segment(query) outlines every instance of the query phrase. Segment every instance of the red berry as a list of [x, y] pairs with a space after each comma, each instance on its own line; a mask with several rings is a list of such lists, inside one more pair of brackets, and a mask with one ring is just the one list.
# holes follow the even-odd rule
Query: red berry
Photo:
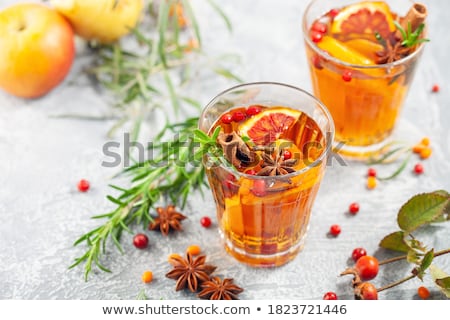
[[439, 85], [435, 84], [432, 86], [432, 92], [436, 93], [439, 92], [440, 88]]
[[207, 216], [205, 216], [201, 218], [200, 222], [203, 227], [208, 228], [211, 224], [211, 219]]
[[349, 212], [354, 215], [358, 213], [360, 208], [359, 204], [355, 202], [349, 205]]
[[232, 120], [236, 122], [239, 122], [245, 119], [246, 117], [245, 113], [241, 111], [237, 111], [233, 112], [232, 116]]
[[262, 196], [266, 195], [266, 185], [264, 180], [260, 179], [256, 180], [254, 180], [252, 189], [251, 190], [253, 194], [259, 197], [264, 197]]
[[375, 257], [366, 255], [361, 257], [357, 260], [357, 261], [355, 265], [355, 270], [356, 270], [362, 279], [366, 280], [370, 280], [376, 277], [378, 273], [379, 267], [378, 261]]
[[341, 227], [339, 225], [335, 224], [330, 227], [330, 234], [334, 236], [338, 236], [341, 232]]
[[418, 175], [422, 174], [424, 172], [424, 168], [422, 164], [421, 163], [417, 163], [414, 167], [414, 173]]
[[233, 115], [231, 113], [227, 113], [223, 115], [222, 114], [221, 121], [224, 124], [230, 124], [233, 120]]
[[312, 30], [311, 33], [311, 40], [316, 43], [320, 42], [321, 41], [323, 37], [323, 33], [316, 31]]
[[253, 169], [249, 169], [245, 171], [245, 174], [251, 175], [255, 175], [258, 173]]
[[425, 287], [424, 286], [420, 286], [418, 289], [418, 294], [421, 299], [428, 299], [430, 295], [430, 294], [429, 290]]
[[371, 283], [367, 282], [363, 282], [358, 285], [355, 289], [355, 298], [358, 300], [377, 300], [378, 298], [378, 293], [376, 287]]
[[134, 236], [133, 241], [134, 246], [139, 249], [143, 249], [147, 247], [149, 242], [148, 238], [145, 234], [139, 233]]
[[360, 247], [356, 248], [355, 248], [352, 253], [352, 259], [356, 262], [362, 257], [367, 255], [367, 253], [365, 249]]
[[342, 74], [342, 78], [344, 81], [349, 82], [352, 80], [352, 72], [349, 70], [344, 70]]
[[90, 185], [89, 181], [85, 180], [86, 179], [82, 179], [78, 182], [77, 187], [80, 192], [87, 192], [89, 190], [90, 186]]
[[332, 292], [328, 292], [324, 294], [323, 299], [324, 300], [336, 300], [338, 299], [336, 293]]
[[323, 66], [321, 64], [321, 59], [318, 55], [314, 55], [313, 57], [312, 55], [311, 61], [315, 68], [319, 69], [319, 70], [323, 69]]
[[373, 168], [369, 168], [367, 174], [367, 176], [372, 177], [376, 177], [377, 175], [376, 169]]
[[328, 14], [331, 18], [335, 18], [339, 12], [339, 9], [331, 9]]
[[251, 105], [253, 106], [249, 106], [246, 111], [247, 116], [253, 116], [261, 112], [261, 110], [262, 110], [260, 106], [256, 105]]
[[312, 30], [325, 34], [327, 31], [327, 25], [323, 23], [317, 21], [315, 22], [314, 22], [311, 28]]
[[292, 153], [288, 150], [284, 150], [283, 152], [283, 156], [284, 160], [288, 160], [292, 158]]

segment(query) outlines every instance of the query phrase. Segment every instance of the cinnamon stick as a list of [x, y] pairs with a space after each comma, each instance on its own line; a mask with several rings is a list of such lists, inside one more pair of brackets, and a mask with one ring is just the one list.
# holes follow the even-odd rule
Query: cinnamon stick
[[[401, 17], [399, 22], [402, 27], [404, 30], [408, 30], [408, 24], [412, 25], [411, 26], [411, 31], [414, 32], [425, 20], [427, 16], [428, 12], [427, 13], [427, 8], [424, 4], [420, 3], [414, 3], [410, 9], [405, 17]], [[401, 34], [399, 30], [396, 31], [396, 36], [397, 38], [401, 38]]]

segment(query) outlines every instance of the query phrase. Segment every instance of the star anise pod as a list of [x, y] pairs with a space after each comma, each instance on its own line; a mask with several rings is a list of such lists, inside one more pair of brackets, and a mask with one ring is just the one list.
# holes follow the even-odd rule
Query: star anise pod
[[257, 175], [262, 176], [272, 176], [283, 175], [297, 171], [293, 168], [297, 163], [297, 159], [294, 158], [286, 160], [284, 158], [282, 149], [274, 157], [269, 153], [262, 153], [263, 164], [261, 165], [262, 169], [259, 171]]
[[153, 222], [150, 223], [149, 228], [151, 230], [155, 230], [159, 228], [160, 232], [164, 235], [167, 236], [171, 228], [172, 229], [178, 231], [182, 230], [181, 221], [187, 218], [187, 217], [176, 211], [174, 205], [170, 205], [165, 208], [160, 207], [156, 208], [157, 213], [158, 217], [154, 218]]
[[390, 40], [386, 41], [386, 48], [382, 51], [376, 52], [376, 57], [375, 62], [378, 64], [382, 64], [391, 63], [395, 61], [399, 60], [405, 57], [409, 54], [410, 50], [410, 48], [403, 46], [402, 45], [400, 41], [396, 41], [393, 46]]
[[180, 256], [173, 256], [170, 261], [174, 268], [165, 276], [171, 279], [177, 280], [176, 285], [176, 291], [182, 290], [187, 287], [191, 292], [196, 292], [198, 289], [200, 284], [203, 282], [209, 281], [210, 275], [216, 268], [215, 266], [205, 264], [206, 256], [199, 256], [194, 258], [190, 253], [187, 253], [187, 258], [185, 259]]
[[204, 282], [201, 286], [203, 290], [197, 296], [203, 299], [216, 300], [239, 300], [237, 295], [244, 291], [241, 287], [238, 286], [233, 283], [233, 279], [226, 278], [222, 281], [219, 277], [212, 277], [209, 281]]

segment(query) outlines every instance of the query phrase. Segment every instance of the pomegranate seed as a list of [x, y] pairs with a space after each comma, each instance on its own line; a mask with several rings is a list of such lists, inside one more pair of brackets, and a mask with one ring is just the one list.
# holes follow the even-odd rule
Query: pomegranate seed
[[283, 152], [283, 156], [284, 160], [288, 160], [292, 158], [292, 153], [288, 150], [284, 150]]
[[350, 82], [352, 79], [352, 72], [349, 70], [344, 70], [342, 75], [342, 79], [347, 82]]
[[324, 68], [323, 67], [321, 64], [321, 58], [319, 56], [315, 55], [311, 58], [311, 61], [314, 67], [320, 70]]
[[221, 121], [224, 124], [230, 124], [233, 120], [233, 115], [231, 113], [227, 113], [223, 115], [222, 114]]
[[354, 215], [358, 213], [360, 208], [359, 204], [355, 202], [353, 203], [351, 203], [349, 207], [349, 212]]
[[236, 122], [239, 122], [245, 119], [246, 117], [245, 113], [241, 111], [237, 111], [232, 114], [232, 120]]
[[372, 168], [369, 168], [367, 174], [368, 177], [375, 177], [377, 176], [377, 172], [376, 169]]
[[337, 296], [336, 293], [332, 292], [328, 292], [324, 294], [323, 299], [324, 300], [337, 300]]
[[330, 16], [328, 17], [335, 18], [339, 12], [339, 9], [331, 9], [328, 14]]
[[422, 164], [421, 163], [417, 163], [414, 167], [414, 173], [418, 175], [422, 174], [424, 172], [424, 168]]
[[249, 106], [246, 111], [247, 116], [253, 116], [261, 112], [261, 110], [262, 110], [260, 106], [256, 105], [251, 105], [253, 106]]
[[325, 34], [327, 31], [327, 25], [323, 23], [316, 21], [318, 22], [313, 23], [312, 27], [311, 28], [312, 30]]
[[252, 189], [251, 190], [254, 195], [260, 197], [264, 197], [262, 196], [266, 195], [266, 185], [264, 180], [261, 180], [257, 179], [259, 180], [254, 180]]
[[367, 253], [365, 249], [360, 247], [359, 248], [355, 248], [352, 253], [352, 259], [356, 262], [357, 260], [363, 256], [367, 255]]
[[258, 173], [253, 169], [249, 169], [245, 171], [246, 174], [251, 175], [255, 175]]
[[318, 32], [313, 30], [312, 32], [311, 30], [311, 40], [316, 43], [320, 42], [321, 41], [323, 37], [323, 33]]
[[210, 227], [211, 223], [212, 223], [210, 218], [207, 216], [205, 216], [201, 218], [200, 222], [202, 226], [206, 228]]
[[440, 88], [439, 85], [435, 84], [432, 86], [432, 92], [436, 93], [439, 92]]
[[90, 186], [90, 185], [89, 181], [85, 180], [86, 179], [82, 179], [78, 182], [77, 187], [80, 192], [87, 192], [89, 190]]
[[133, 241], [134, 246], [139, 249], [144, 249], [148, 246], [148, 242], [149, 242], [148, 238], [145, 234], [139, 233], [134, 236]]
[[339, 225], [335, 224], [330, 227], [330, 234], [334, 236], [338, 236], [341, 232], [341, 227]]

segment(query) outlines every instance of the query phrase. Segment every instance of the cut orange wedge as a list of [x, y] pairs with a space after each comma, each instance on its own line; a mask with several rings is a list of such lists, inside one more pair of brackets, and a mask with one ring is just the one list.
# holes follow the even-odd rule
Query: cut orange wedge
[[301, 114], [300, 111], [283, 107], [271, 107], [264, 110], [258, 114], [241, 123], [238, 129], [241, 136], [248, 136], [255, 144], [262, 145], [266, 145], [275, 141], [293, 125], [297, 121]]
[[368, 34], [375, 35], [375, 33], [379, 33], [385, 39], [389, 34], [395, 30], [394, 20], [389, 7], [385, 2], [377, 1], [366, 1], [353, 4], [343, 8], [335, 17], [331, 26], [331, 33], [352, 34], [352, 33], [359, 34]]
[[324, 36], [322, 41], [318, 42], [317, 44], [319, 48], [326, 51], [331, 55], [342, 61], [353, 64], [358, 65], [375, 65], [375, 61], [369, 58], [362, 54], [358, 51], [346, 45], [342, 41], [337, 40], [330, 36]]
[[362, 38], [358, 39], [355, 39], [349, 40], [345, 42], [345, 45], [357, 51], [367, 57], [371, 59], [375, 57], [376, 52], [383, 51], [384, 47], [379, 43], [371, 41], [367, 39], [363, 39]]

